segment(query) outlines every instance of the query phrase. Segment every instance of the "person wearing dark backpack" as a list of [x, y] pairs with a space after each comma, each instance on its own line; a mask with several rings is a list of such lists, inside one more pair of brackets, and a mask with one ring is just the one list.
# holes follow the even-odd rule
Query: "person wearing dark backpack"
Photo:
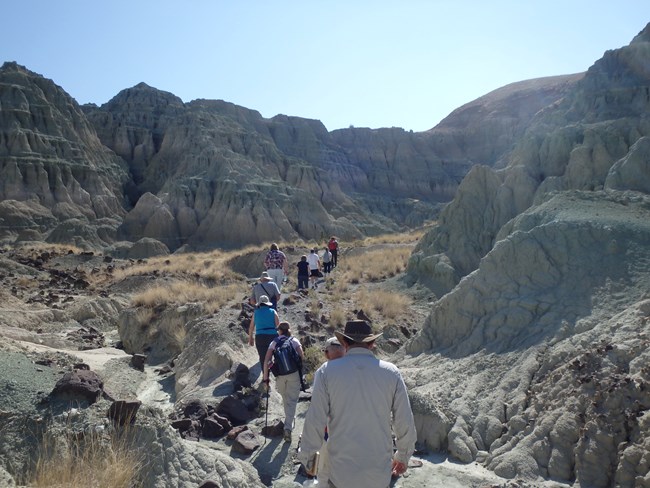
[[[282, 321], [278, 326], [279, 336], [272, 341], [268, 348], [264, 362], [263, 381], [269, 390], [269, 371], [273, 372], [276, 380], [276, 387], [283, 400], [284, 414], [284, 433], [283, 437], [285, 442], [291, 442], [296, 409], [302, 384], [302, 362], [304, 357], [301, 343], [291, 335], [290, 323]], [[269, 366], [273, 358], [273, 367]]]

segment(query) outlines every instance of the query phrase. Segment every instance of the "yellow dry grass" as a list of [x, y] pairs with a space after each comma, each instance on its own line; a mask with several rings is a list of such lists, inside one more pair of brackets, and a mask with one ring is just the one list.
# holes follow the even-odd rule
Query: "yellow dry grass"
[[39, 457], [29, 486], [40, 487], [78, 487], [103, 486], [115, 488], [131, 488], [141, 485], [138, 481], [143, 464], [143, 457], [141, 452], [131, 445], [127, 428], [121, 432], [113, 431], [109, 434], [92, 431], [78, 434], [69, 430], [66, 435], [56, 438], [47, 435], [39, 449]]
[[370, 290], [362, 289], [355, 294], [354, 299], [358, 306], [367, 314], [372, 317], [376, 312], [386, 318], [393, 319], [402, 315], [411, 303], [411, 299], [405, 295], [395, 292], [390, 292], [382, 290]]
[[324, 354], [320, 348], [315, 346], [311, 346], [304, 349], [303, 369], [303, 373], [306, 377], [307, 382], [313, 383], [313, 376], [315, 371], [327, 360]]
[[118, 281], [130, 276], [156, 274], [166, 276], [179, 276], [190, 277], [195, 280], [222, 283], [241, 279], [240, 275], [231, 270], [225, 263], [234, 256], [232, 252], [216, 251], [205, 253], [191, 253], [151, 258], [142, 262], [115, 270], [112, 277]]
[[351, 243], [352, 246], [365, 246], [365, 247], [382, 244], [416, 244], [421, 238], [434, 224], [430, 224], [421, 228], [408, 232], [392, 234], [386, 234], [375, 236], [365, 238]]
[[364, 253], [357, 258], [341, 260], [340, 264], [337, 269], [339, 283], [336, 285], [341, 288], [351, 284], [357, 284], [365, 282], [374, 282], [386, 279], [397, 275], [405, 270], [410, 255], [412, 250], [412, 246], [398, 246], [393, 247], [370, 250]]
[[332, 309], [330, 313], [329, 322], [330, 325], [336, 328], [342, 328], [345, 324], [347, 320], [347, 315], [345, 309], [339, 305], [335, 305]]
[[139, 307], [155, 308], [172, 305], [179, 305], [194, 302], [199, 302], [204, 304], [206, 311], [213, 313], [247, 289], [245, 284], [240, 282], [214, 286], [208, 286], [204, 284], [182, 280], [178, 280], [160, 285], [154, 285], [140, 293], [133, 296], [132, 305]]

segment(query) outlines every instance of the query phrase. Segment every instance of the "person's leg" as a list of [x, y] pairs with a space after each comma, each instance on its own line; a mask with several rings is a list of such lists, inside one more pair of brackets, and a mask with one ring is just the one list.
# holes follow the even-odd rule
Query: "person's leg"
[[281, 291], [282, 281], [284, 277], [284, 273], [282, 269], [268, 269], [267, 271], [269, 276], [275, 283], [280, 291]]
[[259, 358], [260, 365], [263, 371], [263, 364], [268, 348], [270, 344], [277, 335], [267, 334], [260, 334], [255, 336], [255, 343]]
[[283, 398], [283, 404], [285, 416], [284, 423], [285, 430], [293, 431], [296, 410], [300, 392], [300, 379], [298, 371], [290, 374], [276, 377], [276, 388]]
[[304, 289], [308, 288], [309, 284], [309, 276], [307, 275], [298, 275], [298, 289]]

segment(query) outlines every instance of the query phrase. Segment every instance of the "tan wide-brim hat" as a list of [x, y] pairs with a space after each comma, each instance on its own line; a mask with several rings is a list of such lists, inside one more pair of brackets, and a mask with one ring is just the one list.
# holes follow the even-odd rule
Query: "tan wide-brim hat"
[[261, 275], [260, 277], [260, 281], [270, 281], [273, 279], [269, 276], [268, 272], [264, 271]]
[[373, 335], [371, 326], [365, 320], [353, 320], [347, 322], [343, 332], [335, 331], [335, 335], [340, 341], [364, 343], [371, 342], [375, 340], [384, 333], [374, 334]]

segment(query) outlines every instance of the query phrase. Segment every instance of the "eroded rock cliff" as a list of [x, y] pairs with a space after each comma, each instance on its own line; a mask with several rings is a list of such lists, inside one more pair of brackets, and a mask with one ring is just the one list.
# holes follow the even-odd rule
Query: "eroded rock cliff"
[[439, 225], [420, 242], [409, 263], [410, 277], [429, 285], [439, 297], [420, 334], [407, 345], [400, 363], [411, 386], [420, 439], [435, 448], [445, 449], [464, 462], [479, 460], [502, 477], [535, 480], [546, 478], [587, 486], [650, 486], [649, 370], [648, 366], [650, 261], [650, 198], [648, 194], [648, 121], [650, 74], [650, 24], [627, 46], [607, 53], [556, 103], [539, 111], [507, 159], [507, 168], [473, 167], [453, 200], [442, 212]]
[[[20, 238], [35, 240], [46, 238], [51, 230], [71, 219], [76, 219], [85, 222], [103, 220], [103, 226], [110, 238], [126, 213], [124, 207], [123, 186], [128, 177], [127, 168], [123, 161], [102, 145], [75, 101], [51, 81], [38, 76], [16, 63], [5, 63], [0, 70], [0, 232], [4, 240]], [[95, 240], [76, 239], [81, 246], [97, 246], [105, 243], [99, 235]], [[58, 233], [55, 237], [74, 243], [75, 235]]]

